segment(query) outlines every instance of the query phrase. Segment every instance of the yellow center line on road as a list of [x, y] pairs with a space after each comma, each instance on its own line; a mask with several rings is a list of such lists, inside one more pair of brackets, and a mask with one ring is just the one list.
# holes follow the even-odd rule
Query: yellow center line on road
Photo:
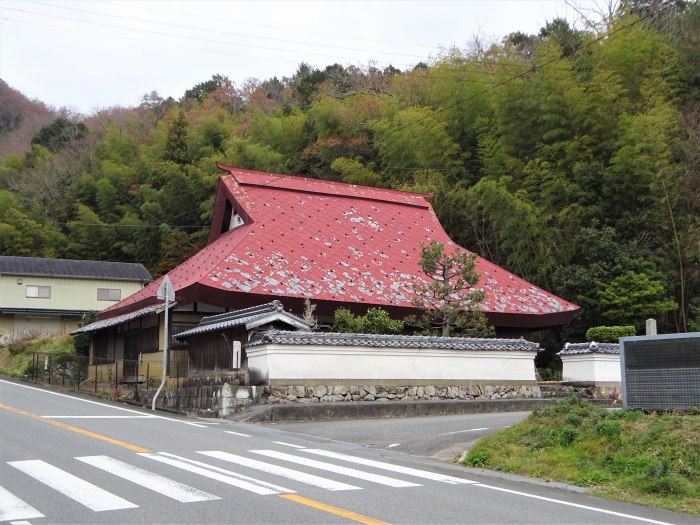
[[367, 525], [389, 525], [388, 523], [353, 512], [329, 505], [294, 494], [281, 494], [279, 497], [286, 499], [339, 516]]
[[131, 450], [140, 453], [152, 452], [148, 449], [117, 440], [100, 434], [95, 433], [70, 425], [58, 421], [52, 420], [36, 414], [2, 404], [0, 404], [0, 408], [19, 414], [24, 415], [43, 422], [93, 438], [99, 440]]
[[[150, 450], [83, 429], [44, 417], [30, 412], [5, 405], [0, 403], [0, 409], [4, 409], [14, 413], [22, 415], [89, 437], [131, 450], [138, 453], [148, 453], [152, 451]], [[289, 500], [366, 525], [389, 525], [388, 523], [357, 513], [336, 507], [317, 501], [294, 494], [280, 494], [279, 497]]]

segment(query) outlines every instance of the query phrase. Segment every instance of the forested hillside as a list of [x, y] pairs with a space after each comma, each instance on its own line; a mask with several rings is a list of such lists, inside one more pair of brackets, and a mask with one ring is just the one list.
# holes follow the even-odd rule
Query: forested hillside
[[431, 201], [448, 233], [459, 244], [584, 308], [563, 336], [581, 341], [587, 327], [603, 324], [642, 324], [647, 317], [659, 318], [664, 331], [700, 329], [700, 10], [697, 3], [661, 2], [668, 9], [645, 9], [643, 1], [635, 12], [621, 12], [584, 31], [558, 19], [547, 23], [537, 35], [512, 34], [497, 44], [450, 50], [438, 59], [410, 70], [345, 67], [335, 64], [319, 71], [302, 63], [294, 77], [247, 82], [239, 87], [220, 74], [191, 88], [180, 100], [164, 99], [153, 91], [135, 108], [114, 108], [77, 120], [63, 115], [35, 134], [29, 151], [0, 158], [0, 254], [142, 262], [156, 275], [165, 272], [205, 245], [218, 172], [215, 161], [238, 167], [435, 194]]

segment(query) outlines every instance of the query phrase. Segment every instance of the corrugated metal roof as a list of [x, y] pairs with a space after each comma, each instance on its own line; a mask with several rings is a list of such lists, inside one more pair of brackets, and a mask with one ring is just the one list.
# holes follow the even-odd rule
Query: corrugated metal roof
[[269, 344], [290, 345], [321, 346], [350, 346], [392, 348], [438, 349], [483, 351], [523, 351], [536, 353], [541, 350], [539, 344], [521, 339], [491, 339], [419, 336], [372, 334], [338, 333], [270, 330], [256, 334], [247, 346], [252, 347]]
[[310, 326], [302, 319], [288, 312], [284, 311], [282, 303], [278, 301], [273, 302], [262, 305], [230, 312], [209, 316], [202, 318], [198, 326], [177, 335], [176, 339], [184, 339], [197, 334], [217, 331], [237, 326], [246, 325], [258, 325], [276, 321], [284, 322], [289, 325], [301, 329], [309, 330]]
[[[230, 173], [221, 177], [217, 193], [217, 202], [208, 245], [168, 274], [177, 293], [196, 286], [214, 293], [247, 294], [280, 298], [310, 298], [313, 302], [358, 303], [373, 306], [412, 308], [415, 284], [426, 280], [420, 267], [420, 242], [439, 241], [450, 251], [459, 248], [445, 233], [425, 195], [352, 185], [313, 179], [241, 170], [218, 165]], [[501, 326], [552, 326], [567, 323], [579, 307], [541, 289], [482, 258], [476, 257], [476, 269], [481, 277], [478, 287], [484, 289], [486, 297], [481, 306], [487, 314], [492, 313], [501, 320]], [[152, 300], [160, 283], [156, 282], [104, 311], [103, 316]], [[223, 233], [220, 222], [227, 200], [247, 219], [244, 225]]]
[[587, 342], [585, 343], [566, 343], [564, 349], [557, 354], [560, 355], [570, 355], [594, 353], [609, 354], [615, 354], [619, 355], [619, 343], [605, 343]]
[[[164, 304], [150, 306], [125, 314], [103, 320], [100, 320], [72, 331], [70, 335], [72, 335], [97, 331], [126, 322], [139, 318], [160, 313], [164, 310]], [[168, 306], [171, 308], [177, 304], [173, 302]]]
[[95, 261], [63, 259], [54, 259], [11, 256], [0, 256], [0, 274], [88, 278], [141, 281], [146, 282], [152, 281], [152, 277], [143, 265], [139, 263], [130, 263]]

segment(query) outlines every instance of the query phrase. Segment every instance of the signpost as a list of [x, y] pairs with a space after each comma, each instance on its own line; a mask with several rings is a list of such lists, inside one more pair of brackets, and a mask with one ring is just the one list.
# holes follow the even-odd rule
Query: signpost
[[154, 396], [152, 403], [152, 410], [155, 411], [156, 407], [156, 401], [165, 385], [167, 377], [168, 357], [169, 331], [169, 303], [175, 300], [175, 295], [172, 284], [167, 274], [166, 274], [161, 283], [157, 291], [157, 298], [164, 300], [164, 349], [162, 373], [162, 381], [157, 391]]

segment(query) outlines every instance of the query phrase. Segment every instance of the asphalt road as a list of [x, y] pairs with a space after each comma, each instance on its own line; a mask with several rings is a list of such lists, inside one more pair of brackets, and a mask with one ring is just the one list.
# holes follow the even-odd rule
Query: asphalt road
[[581, 494], [477, 474], [458, 466], [373, 448], [292, 433], [279, 429], [222, 421], [198, 420], [169, 416], [0, 380], [0, 521], [18, 524], [69, 523], [290, 523], [302, 524], [379, 523], [467, 523], [484, 524], [557, 523], [576, 524], [660, 523], [697, 524], [697, 518], [589, 497]]
[[367, 447], [385, 449], [415, 456], [427, 457], [453, 463], [476, 441], [483, 436], [499, 429], [514, 425], [527, 417], [530, 412], [506, 412], [405, 418], [296, 422], [271, 423], [266, 426], [300, 434], [354, 443]]

